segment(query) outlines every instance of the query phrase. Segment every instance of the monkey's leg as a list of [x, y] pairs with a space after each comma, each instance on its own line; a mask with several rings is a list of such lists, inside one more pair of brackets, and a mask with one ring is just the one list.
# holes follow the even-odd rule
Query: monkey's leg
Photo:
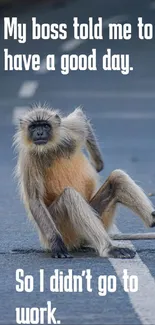
[[134, 211], [138, 215], [139, 215], [148, 227], [155, 227], [155, 212], [152, 204], [143, 191], [126, 173], [121, 170], [114, 170], [106, 181], [96, 194], [92, 199], [90, 203], [93, 208], [99, 213], [106, 228], [110, 226], [112, 222], [116, 206], [117, 203], [121, 203]]
[[30, 199], [29, 203], [30, 205], [30, 211], [35, 221], [39, 231], [39, 236], [45, 247], [53, 251], [57, 251], [57, 256], [60, 257], [71, 257], [68, 253], [67, 249], [64, 243], [61, 235], [56, 226], [54, 222], [54, 218], [52, 218], [50, 214], [43, 201], [39, 199], [35, 200], [36, 199]]
[[[96, 213], [77, 191], [71, 188], [66, 188], [59, 198], [49, 208], [49, 212], [54, 218], [55, 223], [63, 238], [63, 227], [68, 228], [68, 221], [71, 227], [74, 231], [76, 236], [87, 241], [99, 254], [100, 256], [105, 257], [133, 258], [135, 256], [135, 252], [127, 248], [113, 247], [109, 236], [105, 230], [103, 224]], [[57, 252], [55, 250], [52, 255], [57, 256]]]

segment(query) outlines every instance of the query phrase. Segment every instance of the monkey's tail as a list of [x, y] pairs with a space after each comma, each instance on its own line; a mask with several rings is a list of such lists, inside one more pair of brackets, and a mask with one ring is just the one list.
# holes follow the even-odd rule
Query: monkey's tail
[[113, 240], [150, 240], [155, 239], [155, 233], [136, 233], [138, 234], [128, 233], [124, 234], [120, 233], [122, 234], [110, 234], [110, 238]]

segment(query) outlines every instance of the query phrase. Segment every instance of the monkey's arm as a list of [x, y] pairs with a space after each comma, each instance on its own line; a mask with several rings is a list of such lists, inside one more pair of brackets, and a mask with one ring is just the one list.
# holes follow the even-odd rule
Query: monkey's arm
[[87, 127], [88, 133], [86, 142], [86, 146], [89, 153], [92, 159], [92, 161], [95, 165], [95, 167], [98, 172], [102, 171], [104, 167], [104, 163], [103, 161], [101, 152], [99, 148], [95, 134], [91, 125], [89, 121], [87, 119]]
[[68, 253], [67, 249], [62, 239], [61, 235], [58, 231], [54, 222], [51, 215], [50, 214], [42, 200], [38, 198], [39, 199], [33, 199], [35, 200], [30, 199], [29, 204], [29, 208], [32, 215], [41, 232], [47, 240], [49, 242], [52, 252], [52, 256], [55, 257], [70, 257]]
[[90, 122], [89, 121], [86, 116], [83, 112], [81, 108], [76, 108], [72, 113], [68, 115], [68, 117], [63, 120], [64, 125], [70, 130], [73, 135], [74, 138], [74, 134], [77, 140], [77, 141], [85, 143], [87, 149], [89, 153], [92, 160], [92, 162], [98, 172], [99, 172], [104, 168], [104, 164], [101, 151], [100, 150], [96, 137]]

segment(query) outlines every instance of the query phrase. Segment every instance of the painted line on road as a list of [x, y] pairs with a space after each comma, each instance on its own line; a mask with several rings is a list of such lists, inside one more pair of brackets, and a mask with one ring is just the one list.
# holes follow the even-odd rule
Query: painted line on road
[[89, 116], [90, 116], [97, 119], [130, 119], [155, 119], [155, 112], [153, 113], [154, 112], [147, 113], [149, 112], [144, 113], [140, 112], [123, 112], [119, 111], [121, 112], [95, 112], [97, 113], [93, 112], [94, 113], [89, 112]]
[[103, 20], [103, 28], [105, 28], [109, 27], [109, 24], [114, 23], [120, 23], [127, 22], [128, 20], [128, 16], [124, 15], [116, 15], [118, 16], [114, 16], [107, 19]]
[[[41, 61], [40, 68], [38, 71], [35, 72], [38, 74], [44, 74], [50, 72], [50, 70], [47, 70], [46, 65], [46, 57]], [[55, 66], [58, 62], [58, 59], [56, 56], [55, 61]]]
[[46, 65], [46, 58], [45, 58], [41, 61], [40, 68], [38, 71], [35, 72], [38, 74], [46, 73], [47, 72]]
[[22, 116], [26, 113], [29, 108], [30, 107], [24, 106], [20, 106], [22, 107], [15, 107], [13, 110], [12, 123], [15, 125], [18, 123], [20, 118], [22, 118]]
[[35, 94], [36, 90], [37, 89], [39, 84], [38, 81], [24, 81], [19, 90], [18, 95], [21, 98], [29, 98], [31, 97]]
[[[61, 49], [64, 53], [66, 51], [68, 52], [73, 50], [80, 46], [81, 44], [87, 41], [89, 41], [89, 39], [85, 40], [80, 39], [78, 40], [77, 40], [73, 38], [63, 43], [62, 47], [61, 45]], [[103, 20], [103, 25], [102, 23], [103, 28], [107, 28], [108, 27], [110, 23], [119, 23], [124, 22], [128, 20], [128, 17], [124, 15], [117, 15], [119, 16], [114, 16], [107, 19]]]
[[85, 91], [80, 90], [64, 91], [65, 90], [52, 91], [52, 97], [61, 97], [59, 96], [66, 98], [78, 98], [84, 99], [82, 98], [101, 99], [105, 99], [103, 98], [112, 99], [127, 99], [125, 98], [132, 99], [150, 99], [150, 98], [154, 99], [155, 97], [155, 91], [111, 91], [113, 90], [105, 91], [94, 91], [92, 88], [91, 90]]
[[[136, 254], [135, 258], [131, 260], [125, 259], [126, 260], [118, 259], [114, 259], [110, 258], [109, 260], [117, 274], [123, 286], [124, 281], [122, 277], [123, 275], [123, 270], [126, 269], [129, 276], [134, 275], [138, 277], [139, 286], [139, 290], [136, 292], [129, 292], [128, 295], [133, 307], [135, 311], [139, 317], [143, 325], [155, 324], [155, 309], [154, 305], [155, 299], [155, 281], [146, 265], [143, 263], [138, 254]], [[134, 248], [130, 240], [125, 242], [122, 240], [123, 246]], [[116, 227], [115, 233], [120, 233]]]
[[61, 50], [64, 52], [68, 52], [73, 50], [80, 46], [80, 45], [86, 41], [87, 40], [81, 40], [83, 39], [77, 40], [73, 38], [74, 39], [71, 39], [65, 42], [64, 43], [61, 47]]

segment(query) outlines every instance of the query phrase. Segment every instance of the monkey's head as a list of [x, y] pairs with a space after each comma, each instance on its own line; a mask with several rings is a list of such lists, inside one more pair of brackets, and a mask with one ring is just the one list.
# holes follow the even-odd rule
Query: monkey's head
[[[17, 137], [19, 137], [22, 142], [22, 145], [25, 145], [28, 149], [33, 150], [41, 150], [41, 151], [49, 149], [53, 147], [57, 142], [59, 140], [60, 134], [61, 117], [59, 115], [57, 111], [51, 110], [47, 108], [33, 108], [32, 110], [28, 111], [28, 113], [20, 119], [19, 131]], [[20, 132], [20, 137], [19, 135]]]

